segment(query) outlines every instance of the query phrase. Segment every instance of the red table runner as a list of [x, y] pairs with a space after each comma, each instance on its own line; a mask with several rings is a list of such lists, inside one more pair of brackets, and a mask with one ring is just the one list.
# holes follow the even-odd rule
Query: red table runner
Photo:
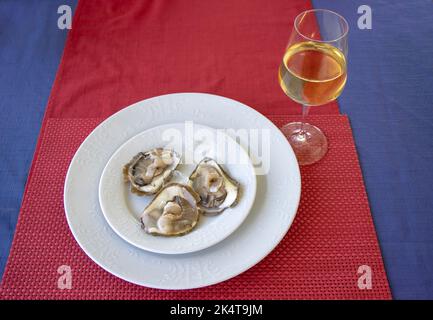
[[[4, 276], [0, 293], [2, 299], [321, 299], [387, 299], [391, 297], [370, 211], [349, 123], [346, 116], [310, 116], [311, 122], [320, 126], [328, 137], [330, 149], [325, 158], [316, 165], [302, 168], [302, 198], [298, 213], [289, 232], [276, 249], [257, 265], [237, 277], [216, 285], [200, 289], [177, 291], [156, 290], [130, 284], [111, 275], [91, 261], [78, 246], [68, 228], [63, 207], [63, 187], [66, 171], [74, 153], [85, 137], [101, 120], [97, 119], [48, 119], [42, 133], [25, 194], [10, 255]], [[59, 275], [56, 270], [62, 265], [70, 265], [72, 270], [72, 289], [59, 290], [57, 286]], [[366, 265], [372, 270], [371, 289], [359, 289], [358, 284], [358, 267]], [[270, 117], [277, 125], [296, 119], [292, 117], [275, 115]]]
[[[73, 25], [68, 37], [64, 53], [47, 109], [47, 117], [98, 117], [105, 118], [122, 108], [143, 99], [167, 93], [182, 92], [204, 92], [225, 96], [252, 106], [264, 114], [300, 114], [300, 107], [286, 96], [278, 85], [277, 70], [289, 38], [295, 16], [304, 10], [312, 8], [310, 1], [300, 0], [222, 0], [214, 1], [192, 0], [149, 1], [141, 0], [80, 0], [74, 15]], [[311, 110], [312, 114], [338, 114], [337, 102]]]

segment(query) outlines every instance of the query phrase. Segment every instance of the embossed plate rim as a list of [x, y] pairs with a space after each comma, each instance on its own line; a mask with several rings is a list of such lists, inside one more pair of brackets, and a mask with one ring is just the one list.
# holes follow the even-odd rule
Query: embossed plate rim
[[[160, 96], [140, 101], [118, 112], [101, 123], [83, 142], [72, 159], [65, 181], [64, 202], [67, 221], [74, 237], [85, 253], [97, 264], [108, 272], [126, 281], [139, 285], [162, 289], [189, 289], [207, 286], [227, 280], [249, 269], [271, 252], [288, 231], [296, 214], [300, 199], [301, 183], [299, 168], [294, 153], [284, 136], [272, 122], [250, 107], [231, 99], [214, 95], [198, 93], [178, 93]], [[255, 203], [249, 215], [237, 231], [221, 242], [207, 249], [195, 253], [180, 255], [161, 255], [143, 251], [132, 246], [120, 238], [107, 224], [99, 207], [98, 196], [98, 184], [104, 165], [115, 150], [133, 135], [155, 125], [186, 120], [192, 120], [214, 128], [223, 123], [224, 127], [241, 128], [263, 128], [269, 131], [272, 136], [271, 153], [271, 164], [269, 174], [257, 177], [257, 195]], [[107, 141], [111, 142], [107, 149]]]

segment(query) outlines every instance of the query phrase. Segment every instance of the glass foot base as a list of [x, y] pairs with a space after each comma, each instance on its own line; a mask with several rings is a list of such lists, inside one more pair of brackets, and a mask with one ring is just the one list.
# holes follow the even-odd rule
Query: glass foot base
[[303, 132], [301, 132], [301, 122], [294, 122], [285, 125], [281, 130], [288, 140], [294, 151], [298, 161], [299, 165], [307, 165], [315, 163], [324, 157], [328, 149], [328, 143], [326, 137], [320, 129], [310, 124], [306, 123], [303, 124]]

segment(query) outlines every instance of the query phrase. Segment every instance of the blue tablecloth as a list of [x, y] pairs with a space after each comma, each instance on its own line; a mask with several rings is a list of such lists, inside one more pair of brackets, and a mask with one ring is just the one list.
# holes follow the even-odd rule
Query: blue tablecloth
[[2, 275], [7, 259], [14, 232], [29, 168], [31, 163], [40, 127], [51, 88], [63, 50], [67, 30], [61, 30], [57, 27], [58, 7], [63, 4], [69, 4], [74, 8], [77, 1], [63, 0], [0, 0], [0, 137], [1, 141], [0, 146], [0, 275]]
[[[429, 185], [433, 179], [432, 165], [433, 161], [433, 3], [429, 0], [406, 1], [399, 3], [391, 1], [375, 1], [313, 0], [314, 7], [332, 9], [344, 15], [350, 23], [349, 79], [343, 94], [339, 100], [342, 113], [347, 113], [350, 117], [372, 211], [393, 295], [397, 299], [423, 298], [433, 300], [433, 188]], [[12, 239], [27, 175], [44, 111], [64, 45], [66, 31], [57, 29], [57, 7], [62, 4], [68, 4], [75, 8], [76, 0], [2, 0], [0, 4], [0, 88], [1, 92], [0, 107], [1, 114], [0, 125], [0, 272], [3, 272]], [[358, 7], [365, 4], [372, 8], [373, 22], [371, 30], [361, 30], [357, 28]]]
[[[339, 101], [341, 112], [349, 114], [373, 216], [393, 296], [400, 299], [420, 298], [433, 298], [433, 189], [431, 185], [433, 176], [433, 2], [428, 0], [408, 1], [375, 1], [355, 0], [347, 1], [313, 0], [314, 7], [334, 10], [345, 16], [350, 24], [348, 82]], [[357, 7], [367, 3], [372, 9], [372, 30], [360, 30], [357, 26]]]

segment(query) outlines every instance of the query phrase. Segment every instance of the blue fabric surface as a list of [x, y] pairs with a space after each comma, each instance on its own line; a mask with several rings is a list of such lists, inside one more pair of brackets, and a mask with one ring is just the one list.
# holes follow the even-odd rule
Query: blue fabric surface
[[[338, 0], [313, 0], [314, 7], [332, 9], [344, 15], [350, 23], [349, 74], [348, 83], [339, 101], [342, 113], [347, 113], [350, 117], [372, 211], [392, 291], [395, 298], [402, 299], [418, 298], [433, 299], [433, 188], [429, 185], [433, 179], [432, 165], [433, 161], [433, 57], [433, 3], [429, 0], [406, 1], [398, 3], [392, 1]], [[76, 5], [76, 1], [66, 0], [38, 0], [4, 1], [0, 2], [0, 88], [1, 92], [0, 107], [2, 114], [0, 121], [0, 270], [2, 274], [12, 239], [24, 187], [44, 111], [64, 45], [66, 31], [57, 29], [57, 7], [62, 4]], [[358, 18], [357, 8], [364, 4], [370, 5], [373, 11], [373, 30], [359, 30], [356, 23]]]
[[0, 146], [0, 278], [3, 273], [13, 236], [20, 207], [22, 196], [46, 105], [63, 49], [67, 31], [58, 29], [57, 24], [58, 15], [57, 8], [62, 4], [69, 4], [74, 8], [77, 1], [63, 0], [0, 0], [0, 7], [0, 137], [1, 141]]
[[[397, 299], [433, 299], [433, 189], [431, 185], [433, 180], [433, 31], [433, 4], [432, 0], [402, 1], [355, 1], [313, 0], [314, 7], [334, 10], [346, 17], [350, 24], [348, 82], [339, 100], [341, 112], [349, 115], [361, 164], [371, 208], [393, 296]], [[372, 30], [361, 30], [357, 28], [358, 6], [368, 4], [372, 10]]]

